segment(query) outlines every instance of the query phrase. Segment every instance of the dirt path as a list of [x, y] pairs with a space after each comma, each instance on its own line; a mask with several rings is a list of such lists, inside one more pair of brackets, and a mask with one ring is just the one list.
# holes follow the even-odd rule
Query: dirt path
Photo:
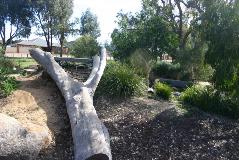
[[30, 122], [36, 124], [40, 125], [48, 129], [51, 134], [51, 143], [48, 148], [41, 152], [38, 159], [72, 159], [72, 144], [70, 128], [69, 122], [66, 111], [63, 99], [59, 93], [57, 88], [53, 82], [48, 80], [44, 80], [38, 75], [32, 77], [26, 78], [17, 78], [21, 83], [21, 87], [5, 100], [5, 104], [0, 105], [0, 112], [11, 116], [17, 119], [22, 123], [26, 125]]

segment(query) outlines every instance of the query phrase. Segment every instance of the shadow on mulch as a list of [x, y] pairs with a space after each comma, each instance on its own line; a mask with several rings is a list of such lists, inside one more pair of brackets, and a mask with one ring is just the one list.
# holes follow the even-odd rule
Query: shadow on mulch
[[[203, 113], [199, 111], [195, 111], [189, 114], [179, 114], [177, 107], [172, 107], [160, 106], [161, 101], [156, 106], [147, 107], [143, 104], [131, 105], [136, 102], [128, 101], [124, 102], [119, 108], [122, 106], [125, 108], [131, 108], [131, 111], [124, 111], [121, 117], [116, 120], [108, 120], [108, 118], [117, 108], [116, 104], [110, 104], [98, 101], [96, 105], [99, 115], [105, 122], [104, 122], [109, 131], [111, 139], [111, 144], [113, 159], [118, 160], [153, 160], [160, 159], [164, 160], [169, 159], [201, 159], [203, 160], [208, 159], [212, 160], [227, 159], [233, 160], [239, 159], [239, 125], [237, 121], [229, 120]], [[154, 116], [150, 118], [150, 110], [154, 109], [158, 108], [159, 112]], [[108, 106], [114, 108], [112, 111], [106, 111]], [[140, 117], [144, 121], [139, 122], [134, 120]], [[138, 105], [141, 105], [141, 111]]]

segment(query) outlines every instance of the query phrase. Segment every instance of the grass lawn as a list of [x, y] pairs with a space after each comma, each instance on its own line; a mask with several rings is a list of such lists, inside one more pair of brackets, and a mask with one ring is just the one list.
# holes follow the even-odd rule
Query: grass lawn
[[13, 57], [15, 58], [9, 58], [9, 59], [13, 60], [16, 65], [17, 66], [21, 68], [25, 68], [31, 66], [32, 65], [36, 65], [37, 63], [34, 59], [30, 58], [17, 58]]

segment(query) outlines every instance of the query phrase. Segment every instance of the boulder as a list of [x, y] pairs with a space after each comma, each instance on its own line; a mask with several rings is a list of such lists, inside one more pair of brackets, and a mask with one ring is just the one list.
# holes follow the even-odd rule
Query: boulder
[[42, 149], [48, 146], [51, 140], [47, 129], [41, 126], [33, 124], [27, 124], [23, 125], [17, 120], [16, 119], [0, 113], [0, 159], [13, 160], [21, 160], [35, 159], [38, 155], [41, 149]]

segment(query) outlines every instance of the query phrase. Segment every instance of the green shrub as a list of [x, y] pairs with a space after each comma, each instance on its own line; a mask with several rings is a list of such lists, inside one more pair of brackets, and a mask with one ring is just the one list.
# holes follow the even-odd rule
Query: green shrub
[[231, 97], [224, 94], [220, 93], [217, 91], [212, 87], [201, 87], [197, 85], [195, 85], [185, 90], [180, 97], [180, 101], [181, 100], [185, 103], [190, 104], [199, 108], [203, 110], [204, 111], [217, 114], [236, 119], [239, 118], [239, 106], [235, 99], [232, 99]]
[[0, 97], [5, 96], [6, 96], [10, 95], [15, 89], [16, 91], [17, 85], [18, 87], [16, 79], [12, 77], [9, 77], [9, 74], [12, 73], [14, 64], [13, 63], [12, 61], [7, 59], [3, 57], [0, 57]]
[[7, 96], [9, 95], [14, 91], [17, 89], [18, 85], [18, 84], [15, 78], [13, 77], [7, 77], [4, 81], [0, 82], [0, 91], [1, 89], [0, 94], [2, 94], [3, 96]]
[[146, 86], [143, 78], [142, 78], [135, 74], [133, 70], [126, 65], [118, 62], [109, 62], [102, 77], [98, 87], [96, 95], [102, 95], [106, 97], [119, 98], [124, 98], [134, 96], [142, 95], [145, 90], [146, 90]]
[[173, 64], [165, 62], [159, 62], [152, 68], [152, 72], [157, 76], [164, 78], [179, 79], [179, 75], [181, 71], [181, 68], [179, 63], [175, 64]]
[[173, 90], [169, 85], [159, 82], [157, 82], [154, 86], [156, 96], [160, 97], [167, 100], [171, 97]]
[[7, 57], [0, 56], [0, 68], [3, 68], [8, 70], [11, 71], [15, 65], [13, 61], [9, 59], [5, 58]]

